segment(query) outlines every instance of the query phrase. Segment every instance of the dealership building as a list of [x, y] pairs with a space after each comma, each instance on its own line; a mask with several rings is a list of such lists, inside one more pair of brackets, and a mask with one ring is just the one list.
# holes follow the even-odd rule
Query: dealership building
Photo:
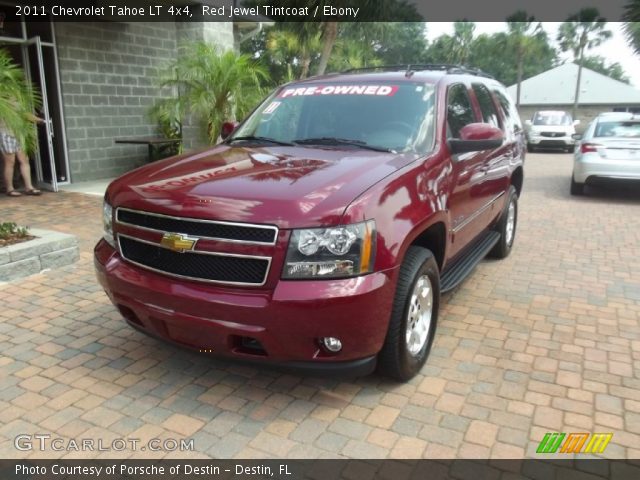
[[[39, 126], [39, 151], [32, 165], [41, 186], [56, 191], [59, 185], [113, 177], [144, 163], [148, 158], [146, 145], [116, 144], [115, 139], [157, 136], [157, 125], [148, 115], [149, 107], [167, 91], [161, 92], [156, 83], [159, 71], [178, 55], [184, 42], [204, 40], [224, 49], [235, 49], [243, 39], [259, 31], [263, 24], [254, 21], [216, 22], [191, 21], [173, 22], [120, 22], [111, 20], [91, 23], [51, 21], [50, 16], [35, 22], [18, 15], [15, 3], [0, 0], [0, 47], [9, 51], [15, 62], [22, 66], [31, 80], [42, 91], [43, 107], [39, 114], [51, 121]], [[185, 148], [192, 148], [201, 141], [199, 128], [186, 122], [183, 128], [183, 141]]]

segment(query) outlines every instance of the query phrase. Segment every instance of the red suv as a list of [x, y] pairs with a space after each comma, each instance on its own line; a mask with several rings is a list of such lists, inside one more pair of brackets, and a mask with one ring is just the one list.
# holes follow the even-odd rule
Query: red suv
[[518, 197], [522, 188], [525, 141], [520, 119], [503, 86], [481, 72], [451, 65], [422, 65], [351, 71], [294, 82], [277, 89], [239, 126], [224, 125], [225, 139], [219, 145], [144, 166], [117, 179], [107, 189], [104, 206], [105, 237], [94, 248], [98, 280], [130, 325], [144, 332], [202, 352], [295, 367], [366, 374], [378, 367], [384, 373], [405, 381], [418, 373], [428, 356], [436, 328], [441, 293], [454, 289], [487, 253], [500, 258], [509, 255], [515, 236]]

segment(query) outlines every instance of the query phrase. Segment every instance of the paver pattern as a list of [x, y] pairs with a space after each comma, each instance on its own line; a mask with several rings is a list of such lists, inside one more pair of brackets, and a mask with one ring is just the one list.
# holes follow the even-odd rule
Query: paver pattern
[[[142, 457], [435, 458], [530, 458], [546, 432], [614, 432], [604, 457], [640, 458], [640, 192], [637, 187], [591, 190], [587, 197], [569, 197], [570, 155], [534, 153], [527, 158], [516, 245], [505, 261], [484, 261], [458, 290], [444, 298], [439, 328], [430, 360], [418, 377], [404, 386], [376, 375], [356, 380], [308, 377], [258, 366], [240, 365], [191, 352], [151, 339], [125, 325], [94, 279], [92, 248], [101, 234], [101, 198], [72, 193], [46, 194], [39, 198], [0, 199], [1, 219], [77, 234], [80, 238], [81, 258], [77, 264], [0, 286], [0, 457]], [[16, 434], [47, 433], [53, 437], [102, 439], [105, 444], [116, 438], [193, 438], [195, 452], [93, 452], [17, 451], [13, 444]]]

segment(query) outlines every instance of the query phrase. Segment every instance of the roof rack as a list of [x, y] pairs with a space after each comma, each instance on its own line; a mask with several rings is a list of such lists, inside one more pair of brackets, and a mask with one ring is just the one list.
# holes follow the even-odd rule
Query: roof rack
[[346, 70], [340, 73], [353, 73], [371, 71], [397, 71], [404, 70], [407, 77], [412, 76], [414, 72], [419, 71], [430, 71], [428, 70], [444, 71], [448, 74], [470, 74], [493, 79], [493, 76], [479, 69], [467, 67], [462, 65], [448, 64], [407, 64], [403, 65], [393, 65], [377, 66], [358, 68], [354, 68]]

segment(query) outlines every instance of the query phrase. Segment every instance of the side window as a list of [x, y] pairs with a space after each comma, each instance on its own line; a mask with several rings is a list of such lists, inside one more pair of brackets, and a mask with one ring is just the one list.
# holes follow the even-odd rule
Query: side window
[[472, 88], [473, 88], [480, 107], [484, 122], [496, 127], [500, 129], [500, 123], [497, 111], [489, 90], [483, 84], [473, 84]]
[[447, 114], [448, 132], [450, 137], [456, 138], [460, 138], [460, 131], [465, 125], [476, 122], [470, 99], [468, 95], [466, 86], [459, 84], [451, 86], [448, 92], [447, 105]]
[[499, 103], [503, 111], [506, 122], [506, 126], [507, 128], [511, 127], [514, 132], [522, 130], [522, 126], [520, 120], [519, 115], [514, 105], [503, 91], [497, 89], [493, 91], [493, 92]]

